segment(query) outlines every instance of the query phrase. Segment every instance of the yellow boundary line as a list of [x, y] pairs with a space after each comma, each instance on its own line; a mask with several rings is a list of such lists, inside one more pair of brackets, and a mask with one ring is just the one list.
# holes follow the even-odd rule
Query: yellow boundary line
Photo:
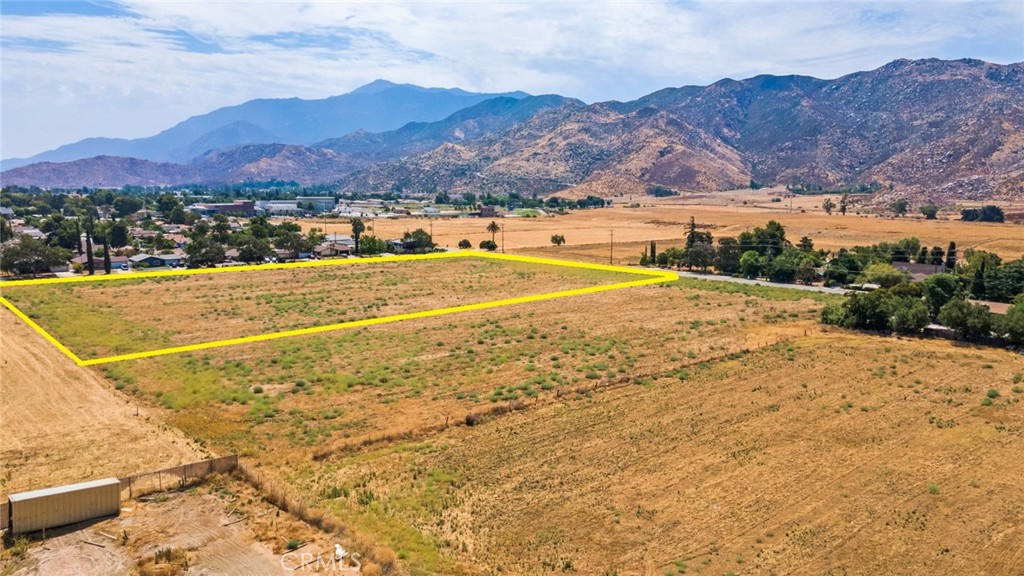
[[632, 274], [647, 277], [643, 279], [504, 299], [332, 324], [265, 334], [256, 335], [83, 360], [31, 319], [6, 298], [0, 297], [0, 304], [11, 310], [18, 317], [80, 366], [87, 366], [201, 350], [389, 323], [554, 299], [621, 289], [676, 280], [677, 275], [665, 272], [563, 260], [503, 254], [471, 252], [444, 252], [418, 255], [390, 256], [371, 258], [267, 264], [205, 269], [160, 271], [110, 275], [22, 280], [0, 283], [0, 287], [110, 281], [237, 272], [306, 268], [328, 266], [472, 257], [477, 258], [539, 264]]

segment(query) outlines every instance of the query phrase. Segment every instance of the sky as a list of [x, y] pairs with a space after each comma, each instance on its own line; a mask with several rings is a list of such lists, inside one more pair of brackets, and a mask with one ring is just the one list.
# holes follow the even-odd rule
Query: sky
[[1024, 2], [942, 1], [865, 2], [820, 0], [803, 2], [630, 0], [626, 1], [326, 1], [114, 0], [106, 1], [0, 0], [0, 158], [23, 157], [93, 136], [133, 138], [152, 135], [191, 116], [256, 98], [320, 98], [345, 93], [376, 79], [487, 92], [522, 90], [534, 94], [555, 93], [588, 101], [631, 100], [664, 87], [709, 84], [723, 78], [741, 79], [761, 74], [803, 74], [827, 79], [878, 67], [897, 58], [976, 58], [1001, 64], [1024, 61]]

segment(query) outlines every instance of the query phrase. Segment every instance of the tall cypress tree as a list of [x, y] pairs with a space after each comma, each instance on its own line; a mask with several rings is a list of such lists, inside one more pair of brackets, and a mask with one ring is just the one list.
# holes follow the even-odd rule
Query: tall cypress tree
[[95, 275], [95, 265], [94, 260], [92, 239], [93, 225], [92, 215], [89, 215], [86, 220], [84, 225], [86, 236], [86, 247], [87, 265], [88, 275]]

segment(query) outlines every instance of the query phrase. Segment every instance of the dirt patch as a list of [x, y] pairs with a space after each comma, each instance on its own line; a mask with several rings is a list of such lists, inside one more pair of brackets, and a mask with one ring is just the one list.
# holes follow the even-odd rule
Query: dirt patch
[[121, 477], [134, 473], [163, 468], [202, 459], [206, 454], [179, 432], [162, 423], [158, 414], [130, 402], [128, 398], [113, 390], [111, 384], [96, 372], [78, 366], [5, 308], [0, 313], [0, 348], [4, 349], [0, 367], [0, 492], [4, 494], [111, 476]]
[[[73, 530], [62, 530], [43, 539], [37, 534], [25, 558], [8, 567], [15, 575], [78, 576], [107, 576], [111, 574], [169, 574], [248, 575], [295, 574], [289, 570], [303, 563], [301, 554], [322, 553], [326, 559], [334, 552], [334, 539], [265, 503], [244, 482], [217, 476], [205, 485], [182, 492], [160, 494], [149, 500], [125, 502], [119, 516]], [[291, 540], [297, 550], [283, 558]]]

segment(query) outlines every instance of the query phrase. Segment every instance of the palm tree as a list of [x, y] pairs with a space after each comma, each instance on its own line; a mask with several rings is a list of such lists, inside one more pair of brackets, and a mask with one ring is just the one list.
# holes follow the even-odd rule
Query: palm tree
[[489, 225], [487, 226], [486, 230], [492, 234], [492, 242], [494, 242], [496, 233], [500, 231], [500, 227], [495, 221], [491, 221]]

